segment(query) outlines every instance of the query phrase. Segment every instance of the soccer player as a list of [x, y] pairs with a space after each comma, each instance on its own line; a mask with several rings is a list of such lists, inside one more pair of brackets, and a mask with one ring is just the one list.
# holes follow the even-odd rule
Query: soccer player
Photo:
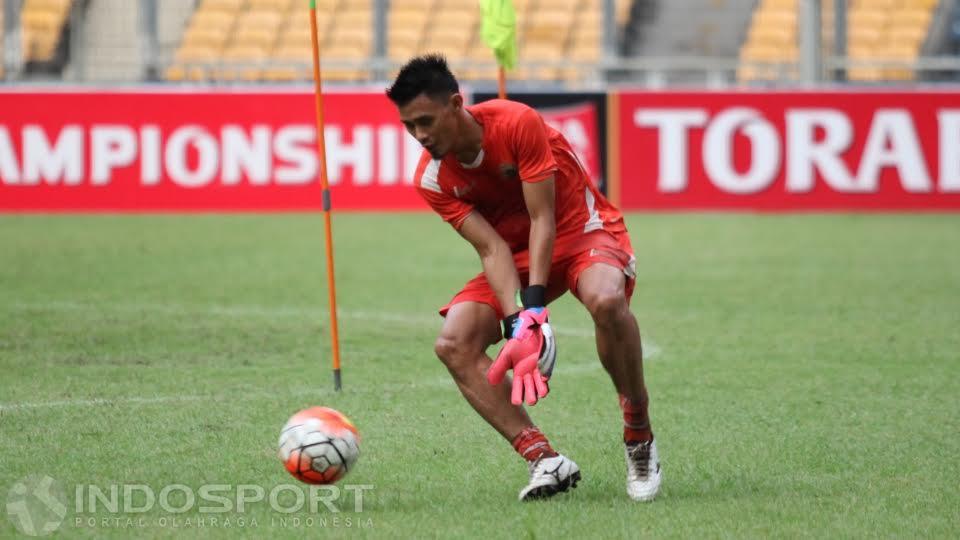
[[[471, 406], [528, 461], [530, 481], [519, 493], [520, 500], [548, 497], [576, 486], [581, 474], [576, 463], [556, 451], [522, 408], [522, 401], [532, 405], [549, 391], [547, 384], [556, 350], [545, 307], [569, 289], [593, 316], [599, 359], [613, 380], [623, 414], [628, 496], [641, 502], [654, 499], [661, 483], [659, 458], [648, 415], [648, 397], [643, 378], [641, 341], [638, 325], [628, 306], [635, 282], [635, 259], [622, 215], [593, 185], [568, 142], [529, 106], [506, 100], [492, 100], [466, 107], [457, 82], [442, 55], [416, 57], [403, 66], [387, 94], [398, 109], [403, 124], [425, 149], [416, 171], [415, 187], [431, 207], [477, 250], [484, 271], [467, 283], [439, 313], [446, 318], [434, 349]], [[493, 364], [485, 351], [503, 337], [508, 340]], [[512, 386], [503, 382], [504, 372], [513, 368]]]

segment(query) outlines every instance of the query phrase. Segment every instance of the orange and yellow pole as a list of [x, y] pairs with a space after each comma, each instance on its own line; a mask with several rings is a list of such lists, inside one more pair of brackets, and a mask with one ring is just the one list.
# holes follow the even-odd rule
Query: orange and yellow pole
[[320, 65], [320, 52], [316, 6], [316, 0], [310, 0], [310, 12], [311, 38], [313, 50], [313, 65], [315, 88], [317, 144], [322, 192], [322, 205], [324, 214], [325, 230], [325, 241], [327, 265], [327, 276], [329, 303], [332, 355], [332, 364], [334, 380], [334, 387], [337, 392], [341, 389], [341, 367], [339, 345], [337, 310], [332, 238], [331, 199], [327, 173], [325, 147], [323, 98]]
[[506, 84], [506, 74], [504, 66], [499, 66], [498, 73], [498, 97], [501, 99], [507, 99]]

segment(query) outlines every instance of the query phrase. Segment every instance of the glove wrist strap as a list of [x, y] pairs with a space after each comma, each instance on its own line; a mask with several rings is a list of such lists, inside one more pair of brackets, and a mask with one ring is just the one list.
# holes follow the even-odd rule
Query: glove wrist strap
[[515, 313], [506, 317], [502, 319], [503, 329], [503, 336], [505, 339], [509, 339], [512, 337], [513, 331], [515, 324], [519, 317], [519, 313]]
[[524, 308], [524, 309], [537, 308], [542, 308], [546, 306], [546, 287], [542, 285], [532, 285], [525, 288], [521, 291], [521, 302]]

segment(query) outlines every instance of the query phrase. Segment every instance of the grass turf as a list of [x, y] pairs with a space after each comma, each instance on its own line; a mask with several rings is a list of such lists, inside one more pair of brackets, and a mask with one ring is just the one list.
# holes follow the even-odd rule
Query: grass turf
[[[571, 298], [563, 298], [552, 311], [561, 349], [551, 394], [531, 412], [557, 448], [579, 462], [585, 477], [578, 489], [549, 501], [521, 505], [514, 499], [527, 474], [522, 462], [464, 402], [431, 348], [440, 320], [434, 312], [480, 267], [469, 247], [433, 215], [338, 214], [335, 231], [345, 390], [335, 395], [330, 378], [321, 218], [306, 215], [78, 216], [0, 216], [0, 497], [28, 473], [48, 474], [65, 491], [68, 510], [59, 534], [88, 536], [302, 537], [306, 534], [383, 537], [956, 537], [960, 530], [960, 218], [947, 215], [649, 215], [628, 217], [640, 266], [633, 306], [648, 344], [646, 371], [666, 483], [653, 504], [634, 505], [625, 496], [619, 413], [611, 385], [595, 356], [588, 317]], [[253, 484], [266, 490], [293, 482], [274, 455], [278, 431], [290, 414], [309, 405], [330, 405], [350, 415], [364, 436], [361, 461], [344, 483], [373, 485], [358, 513], [351, 495], [337, 500], [338, 514], [324, 508], [282, 515], [265, 502], [223, 514], [170, 513], [157, 506], [141, 514], [75, 508], [75, 486], [147, 485], [157, 494], [166, 485]], [[0, 518], [0, 537], [17, 534], [11, 520]]]

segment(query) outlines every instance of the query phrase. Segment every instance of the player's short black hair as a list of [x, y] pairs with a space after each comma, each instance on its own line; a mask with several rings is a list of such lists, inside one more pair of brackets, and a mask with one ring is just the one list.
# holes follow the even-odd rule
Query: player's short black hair
[[431, 98], [444, 98], [459, 92], [459, 84], [449, 68], [446, 59], [440, 54], [430, 54], [413, 58], [403, 66], [391, 87], [386, 90], [386, 94], [391, 101], [399, 107], [404, 106], [421, 94], [425, 94]]

